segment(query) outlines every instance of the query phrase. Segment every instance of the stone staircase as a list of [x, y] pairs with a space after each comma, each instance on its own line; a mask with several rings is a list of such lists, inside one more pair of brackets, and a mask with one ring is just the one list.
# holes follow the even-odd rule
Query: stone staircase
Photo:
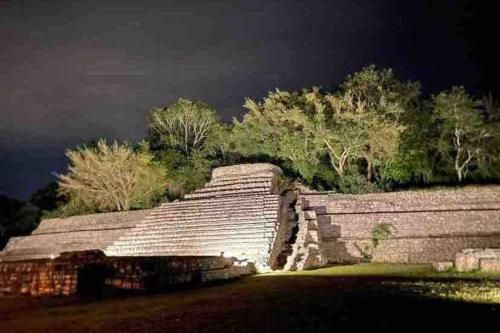
[[212, 178], [203, 188], [185, 196], [186, 200], [166, 203], [157, 208], [146, 218], [108, 247], [104, 252], [109, 256], [224, 256], [250, 260], [264, 266], [269, 264], [280, 225], [280, 214], [283, 201], [277, 186], [280, 169], [269, 164], [249, 164], [218, 168], [213, 171]]

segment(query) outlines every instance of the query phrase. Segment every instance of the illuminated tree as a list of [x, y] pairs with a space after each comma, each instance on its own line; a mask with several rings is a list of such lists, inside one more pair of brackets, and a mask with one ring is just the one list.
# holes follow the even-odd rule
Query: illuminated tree
[[358, 130], [358, 136], [362, 138], [361, 156], [366, 161], [367, 179], [373, 181], [376, 169], [387, 167], [397, 155], [401, 141], [401, 135], [406, 129], [402, 120], [405, 114], [412, 111], [420, 92], [420, 87], [418, 83], [410, 82], [400, 82], [394, 76], [392, 70], [388, 69], [378, 70], [373, 66], [369, 66], [361, 71], [349, 76], [342, 86], [337, 101], [337, 107], [342, 117], [348, 119], [349, 126], [355, 126]]
[[205, 144], [216, 135], [221, 126], [218, 120], [215, 110], [204, 102], [196, 101], [180, 98], [180, 99], [164, 108], [154, 108], [150, 113], [150, 126], [152, 134], [158, 137], [160, 142], [170, 147], [175, 147], [180, 149], [186, 154], [191, 154], [192, 151], [203, 149]]
[[166, 181], [161, 168], [153, 163], [151, 154], [147, 150], [146, 145], [142, 144], [137, 152], [129, 145], [120, 145], [116, 142], [110, 145], [100, 139], [94, 147], [83, 147], [72, 150], [68, 150], [66, 154], [70, 161], [70, 165], [67, 174], [58, 175], [58, 181], [61, 192], [69, 196], [71, 201], [80, 202], [87, 206], [106, 211], [115, 210], [120, 211], [132, 208], [142, 208], [151, 207], [160, 197], [166, 189]]
[[271, 92], [261, 104], [247, 98], [244, 106], [248, 111], [241, 122], [235, 119], [233, 123], [233, 140], [236, 146], [236, 150], [246, 156], [259, 155], [264, 155], [290, 162], [291, 166], [307, 180], [311, 180], [318, 164], [321, 149], [317, 144], [316, 136], [317, 130], [317, 123], [322, 116], [320, 108], [307, 98], [309, 91], [297, 92], [288, 92], [278, 90]]
[[437, 148], [446, 164], [453, 167], [454, 171], [459, 182], [461, 182], [472, 172], [481, 168], [481, 162], [496, 160], [497, 157], [495, 153], [498, 140], [498, 127], [496, 123], [486, 124], [486, 118], [480, 103], [476, 101], [467, 93], [463, 87], [453, 87], [450, 91], [441, 93], [433, 97], [435, 119], [439, 130], [439, 137], [437, 143]]

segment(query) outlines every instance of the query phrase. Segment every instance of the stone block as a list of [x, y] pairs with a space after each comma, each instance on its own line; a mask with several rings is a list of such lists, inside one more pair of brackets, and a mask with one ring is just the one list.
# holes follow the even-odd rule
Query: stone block
[[450, 270], [454, 268], [454, 263], [450, 261], [445, 261], [441, 262], [434, 262], [432, 265], [435, 270], [439, 272], [446, 271]]
[[470, 251], [466, 252], [464, 251], [460, 253], [457, 253], [455, 260], [455, 266], [456, 270], [460, 272], [464, 272], [478, 270], [479, 268], [479, 261], [473, 251]]
[[500, 272], [500, 258], [485, 258], [479, 260], [479, 267], [481, 271], [490, 272]]

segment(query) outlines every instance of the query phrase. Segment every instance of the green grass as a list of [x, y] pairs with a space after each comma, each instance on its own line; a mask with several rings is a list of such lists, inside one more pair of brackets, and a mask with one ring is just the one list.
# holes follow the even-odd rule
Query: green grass
[[457, 272], [453, 270], [442, 272], [438, 272], [433, 269], [431, 265], [414, 265], [396, 264], [374, 263], [365, 263], [367, 264], [346, 265], [329, 267], [297, 272], [292, 272], [278, 271], [257, 275], [254, 277], [277, 276], [356, 276], [360, 277], [364, 276], [379, 277], [397, 277], [423, 279], [445, 279], [454, 280], [469, 279], [492, 280], [500, 280], [500, 272], [491, 273], [479, 272]]
[[[412, 328], [434, 329], [466, 328], [468, 322], [474, 330], [484, 325], [498, 324], [500, 309], [496, 296], [500, 294], [500, 276], [475, 273], [461, 274], [452, 272], [436, 273], [427, 265], [362, 264], [350, 266], [340, 266], [300, 272], [276, 272], [258, 275], [216, 285], [209, 285], [155, 295], [133, 296], [93, 299], [76, 297], [48, 298], [0, 298], [0, 332], [37, 332], [41, 331], [82, 332], [250, 332], [330, 332], [336, 328], [367, 327], [371, 329], [377, 328], [404, 327], [411, 323]], [[475, 319], [463, 322], [462, 318]]]

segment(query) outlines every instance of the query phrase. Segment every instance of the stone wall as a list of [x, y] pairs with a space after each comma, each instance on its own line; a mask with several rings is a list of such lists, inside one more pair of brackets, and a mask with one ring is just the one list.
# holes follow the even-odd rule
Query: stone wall
[[[427, 263], [437, 261], [453, 261], [456, 253], [466, 248], [500, 248], [500, 186], [485, 186], [483, 187], [467, 187], [455, 190], [415, 191], [353, 195], [310, 193], [302, 194], [301, 198], [306, 202], [304, 210], [314, 211], [317, 216], [321, 245], [329, 263], [347, 263], [370, 259], [376, 262], [411, 263]], [[373, 230], [382, 224], [389, 225], [392, 232], [388, 239], [382, 239], [376, 247], [373, 241]]]
[[34, 296], [51, 295], [69, 295], [76, 292], [77, 278], [76, 270], [72, 265], [64, 263], [57, 263], [52, 261], [42, 260], [37, 261], [11, 262], [0, 263], [0, 295], [30, 295]]
[[250, 263], [239, 261], [234, 258], [216, 257], [131, 257], [106, 257], [101, 251], [85, 251], [87, 252], [65, 253], [55, 259], [30, 260], [19, 262], [0, 262], [0, 295], [22, 295], [41, 296], [48, 295], [52, 296], [69, 295], [77, 293], [88, 294], [100, 294], [106, 291], [111, 292], [119, 290], [133, 290], [141, 292], [156, 292], [165, 290], [177, 285], [191, 283], [200, 283], [217, 280], [231, 279], [255, 273], [255, 267]]

